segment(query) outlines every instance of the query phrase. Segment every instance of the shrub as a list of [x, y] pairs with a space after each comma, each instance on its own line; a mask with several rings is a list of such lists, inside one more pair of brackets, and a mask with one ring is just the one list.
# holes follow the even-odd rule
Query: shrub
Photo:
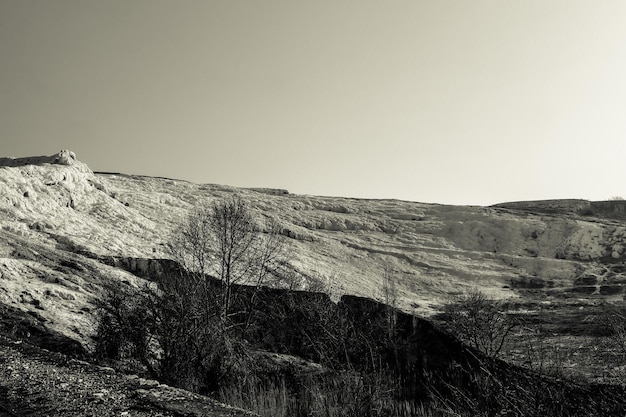
[[445, 307], [444, 316], [448, 329], [456, 336], [472, 347], [478, 349], [490, 358], [495, 358], [499, 356], [507, 339], [518, 324], [516, 320], [505, 312], [504, 305], [501, 301], [492, 300], [479, 291], [474, 291], [463, 297], [459, 298]]

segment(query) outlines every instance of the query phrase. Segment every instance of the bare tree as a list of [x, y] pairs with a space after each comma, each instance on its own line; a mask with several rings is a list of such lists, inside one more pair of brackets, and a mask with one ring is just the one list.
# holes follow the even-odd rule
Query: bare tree
[[117, 287], [103, 299], [102, 316], [98, 330], [101, 355], [107, 357], [131, 356], [137, 359], [156, 377], [169, 383], [196, 391], [204, 390], [215, 391], [222, 381], [244, 378], [247, 372], [244, 336], [255, 317], [255, 306], [260, 293], [259, 288], [276, 276], [280, 275], [287, 265], [284, 241], [275, 222], [270, 219], [259, 229], [249, 208], [241, 199], [233, 198], [195, 209], [187, 216], [172, 236], [168, 245], [171, 257], [180, 265], [180, 269], [156, 278], [152, 285], [147, 285], [132, 294]]
[[397, 304], [398, 292], [395, 278], [394, 278], [393, 274], [389, 268], [385, 268], [382, 279], [382, 292], [383, 302], [385, 303], [387, 312], [387, 323], [388, 337], [392, 340], [396, 325], [397, 317]]
[[253, 269], [255, 261], [254, 257], [258, 249], [256, 244], [258, 238], [251, 215], [244, 202], [240, 199], [233, 199], [214, 204], [210, 211], [210, 219], [211, 233], [209, 242], [212, 246], [216, 259], [215, 268], [222, 286], [221, 297], [221, 317], [223, 321], [227, 318], [231, 306], [233, 286], [246, 278], [253, 279], [255, 273]]
[[[250, 209], [242, 199], [236, 197], [231, 199], [216, 202], [209, 206], [200, 207], [192, 211], [172, 237], [169, 246], [171, 257], [181, 264], [189, 276], [205, 281], [214, 275], [219, 281], [219, 291], [214, 292], [220, 322], [227, 328], [233, 325], [233, 316], [239, 316], [236, 325], [246, 327], [250, 324], [252, 308], [258, 293], [258, 288], [280, 273], [281, 268], [285, 265], [286, 255], [284, 248], [284, 240], [275, 221], [268, 220], [263, 230], [259, 230]], [[247, 292], [242, 311], [240, 305], [235, 312], [233, 302], [237, 291], [243, 283], [253, 287]]]
[[490, 358], [498, 357], [508, 337], [518, 324], [515, 320], [504, 311], [504, 306], [502, 302], [490, 299], [484, 294], [479, 291], [475, 291], [446, 306], [445, 314], [449, 328], [459, 338], [471, 346], [481, 351]]

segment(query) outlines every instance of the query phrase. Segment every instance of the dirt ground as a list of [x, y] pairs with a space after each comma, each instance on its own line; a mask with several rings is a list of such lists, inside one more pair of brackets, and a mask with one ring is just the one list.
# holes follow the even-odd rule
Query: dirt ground
[[104, 417], [113, 416], [162, 417], [193, 416], [225, 417], [254, 416], [255, 414], [231, 407], [202, 396], [147, 380], [134, 375], [124, 375], [110, 368], [96, 366], [76, 359], [69, 359], [63, 355], [47, 351], [27, 344], [0, 337], [0, 417], [11, 416], [63, 416], [67, 417], [92, 416]]

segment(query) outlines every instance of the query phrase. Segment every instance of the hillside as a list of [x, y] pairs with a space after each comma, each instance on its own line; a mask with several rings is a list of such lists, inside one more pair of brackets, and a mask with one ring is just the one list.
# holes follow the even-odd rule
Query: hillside
[[[1, 301], [12, 303], [33, 298], [46, 305], [46, 288], [26, 286], [22, 297], [9, 289], [13, 277], [24, 274], [36, 281], [37, 275], [54, 275], [49, 263], [74, 263], [75, 268], [67, 267], [76, 280], [93, 280], [93, 275], [128, 276], [122, 271], [102, 264], [97, 257], [157, 259], [166, 257], [164, 244], [170, 231], [192, 207], [236, 194], [247, 200], [258, 216], [273, 217], [279, 221], [293, 251], [292, 265], [306, 275], [316, 275], [332, 283], [335, 291], [378, 298], [384, 269], [391, 270], [398, 283], [402, 309], [425, 315], [431, 314], [452, 295], [478, 286], [498, 298], [522, 297], [521, 288], [543, 288], [546, 295], [621, 296], [621, 285], [626, 277], [617, 267], [625, 260], [625, 225], [616, 219], [580, 215], [576, 210], [558, 210], [535, 204], [535, 210], [513, 204], [490, 207], [450, 206], [391, 200], [366, 200], [295, 195], [279, 190], [253, 190], [167, 179], [93, 172], [67, 151], [51, 157], [0, 160], [0, 225], [2, 232], [0, 249], [3, 259], [0, 271], [5, 283]], [[134, 268], [147, 268], [140, 262], [128, 262]], [[50, 290], [69, 288], [51, 284]], [[29, 251], [44, 256], [29, 256]], [[85, 275], [81, 269], [95, 272]], [[618, 205], [624, 202], [606, 202]]]
[[[626, 278], [626, 226], [623, 222], [626, 205], [622, 201], [596, 202], [573, 200], [505, 203], [490, 207], [441, 205], [394, 200], [373, 200], [297, 195], [278, 189], [247, 189], [117, 173], [95, 173], [68, 150], [48, 157], [0, 158], [0, 304], [24, 313], [29, 325], [6, 316], [0, 325], [3, 333], [29, 337], [39, 328], [58, 333], [60, 350], [74, 355], [92, 349], [95, 326], [95, 303], [108, 283], [121, 281], [138, 288], [146, 277], [156, 276], [163, 270], [168, 235], [192, 208], [235, 195], [247, 202], [261, 227], [263, 217], [275, 218], [289, 245], [290, 265], [305, 278], [321, 279], [337, 301], [344, 294], [382, 300], [382, 281], [386, 273], [395, 281], [398, 292], [397, 306], [404, 312], [428, 318], [439, 312], [453, 297], [477, 288], [494, 298], [509, 300], [514, 309], [533, 313], [545, 307], [550, 310], [546, 323], [558, 317], [560, 328], [554, 331], [568, 333], [570, 325], [585, 326], [582, 337], [598, 325], [587, 317], [601, 305], [623, 301]], [[597, 367], [591, 374], [595, 378], [604, 371]], [[577, 338], [579, 345], [596, 343]]]

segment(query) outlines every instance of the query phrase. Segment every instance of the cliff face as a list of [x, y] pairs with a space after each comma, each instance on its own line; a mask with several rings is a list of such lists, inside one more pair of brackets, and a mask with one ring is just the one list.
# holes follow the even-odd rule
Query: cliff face
[[87, 343], [92, 317], [92, 301], [107, 280], [123, 280], [132, 285], [140, 285], [134, 273], [144, 277], [160, 270], [151, 259], [167, 258], [164, 247], [168, 234], [191, 208], [236, 195], [247, 201], [259, 220], [267, 216], [277, 220], [288, 240], [292, 266], [307, 276], [322, 278], [337, 295], [346, 294], [382, 299], [382, 278], [387, 270], [396, 282], [398, 291], [397, 305], [403, 310], [429, 316], [453, 295], [478, 287], [496, 298], [527, 298], [560, 299], [570, 297], [621, 299], [626, 275], [626, 227], [620, 220], [624, 202], [587, 202], [579, 199], [507, 204], [492, 207], [450, 206], [393, 200], [365, 200], [288, 194], [285, 190], [245, 189], [151, 177], [95, 173], [68, 152], [48, 157], [0, 160], [0, 205], [0, 302], [35, 312], [65, 334]]

